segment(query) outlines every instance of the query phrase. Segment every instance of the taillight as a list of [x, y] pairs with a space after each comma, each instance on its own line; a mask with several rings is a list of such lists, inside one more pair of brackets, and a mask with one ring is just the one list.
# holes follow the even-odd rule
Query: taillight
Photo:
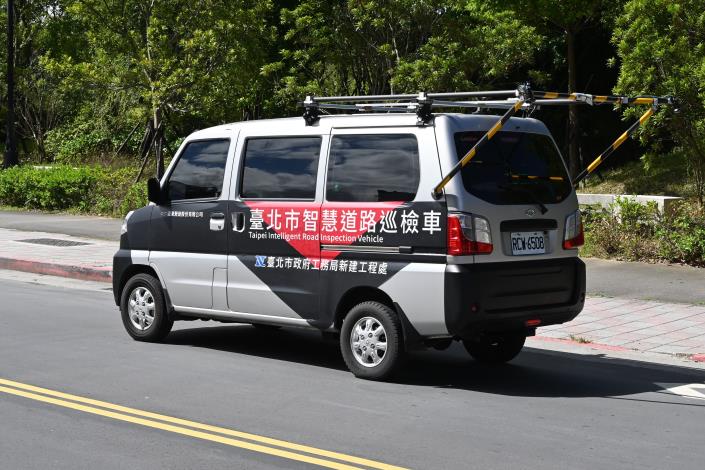
[[574, 249], [584, 245], [584, 234], [582, 220], [580, 211], [578, 210], [566, 217], [563, 247], [565, 249]]
[[458, 214], [448, 215], [447, 235], [448, 233], [447, 253], [450, 255], [465, 255], [488, 254], [493, 251], [489, 222], [485, 218], [474, 215]]

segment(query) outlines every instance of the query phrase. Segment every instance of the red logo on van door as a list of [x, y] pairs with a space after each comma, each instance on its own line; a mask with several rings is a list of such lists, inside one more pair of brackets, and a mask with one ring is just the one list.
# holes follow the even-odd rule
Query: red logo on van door
[[[321, 257], [328, 259], [335, 258], [340, 252], [335, 250], [335, 246], [347, 246], [359, 241], [365, 244], [382, 245], [385, 235], [418, 232], [420, 215], [409, 209], [404, 219], [395, 212], [402, 202], [386, 202], [370, 204], [362, 206], [358, 203], [327, 203], [322, 206], [318, 203], [296, 202], [283, 204], [278, 202], [248, 201], [247, 206], [251, 209], [245, 229], [251, 239], [281, 239], [288, 243], [302, 255], [312, 260]], [[321, 245], [331, 245], [330, 249], [321, 253]]]

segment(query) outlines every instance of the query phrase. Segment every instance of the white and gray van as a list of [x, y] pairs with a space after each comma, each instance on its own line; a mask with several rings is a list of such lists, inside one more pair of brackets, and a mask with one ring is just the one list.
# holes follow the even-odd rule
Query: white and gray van
[[514, 359], [536, 327], [568, 322], [582, 310], [585, 298], [585, 268], [577, 253], [584, 238], [577, 199], [561, 156], [545, 124], [532, 118], [511, 118], [438, 193], [433, 189], [499, 120], [493, 115], [438, 113], [421, 121], [414, 113], [382, 112], [248, 121], [219, 126], [195, 132], [184, 141], [161, 180], [149, 180], [149, 205], [128, 214], [123, 226], [120, 247], [114, 258], [114, 295], [128, 333], [138, 341], [162, 341], [176, 320], [204, 319], [251, 324], [263, 328], [301, 327], [339, 333], [341, 352], [347, 366], [358, 378], [385, 379], [395, 370], [408, 350], [430, 346], [442, 349], [459, 339], [474, 359], [494, 364]]

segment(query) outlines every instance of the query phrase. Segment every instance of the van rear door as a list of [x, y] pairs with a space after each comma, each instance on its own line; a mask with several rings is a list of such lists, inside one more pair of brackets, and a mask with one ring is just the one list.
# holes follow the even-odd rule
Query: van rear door
[[[491, 234], [492, 248], [491, 252], [474, 256], [474, 263], [534, 260], [561, 257], [572, 257], [577, 255], [577, 250], [569, 250], [562, 248], [566, 221], [578, 209], [576, 197], [564, 162], [549, 132], [530, 132], [522, 127], [539, 126], [533, 122], [525, 123], [519, 120], [506, 130], [500, 131], [484, 145], [455, 178], [450, 192], [459, 196], [453, 210], [481, 217]], [[454, 129], [450, 136], [454, 149], [449, 161], [457, 163], [484, 134], [483, 130], [466, 130]]]

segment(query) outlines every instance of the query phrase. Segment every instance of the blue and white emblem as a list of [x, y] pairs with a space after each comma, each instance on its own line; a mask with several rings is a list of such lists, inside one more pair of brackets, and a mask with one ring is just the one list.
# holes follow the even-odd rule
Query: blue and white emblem
[[255, 267], [266, 267], [266, 256], [258, 255], [256, 255], [256, 258]]

